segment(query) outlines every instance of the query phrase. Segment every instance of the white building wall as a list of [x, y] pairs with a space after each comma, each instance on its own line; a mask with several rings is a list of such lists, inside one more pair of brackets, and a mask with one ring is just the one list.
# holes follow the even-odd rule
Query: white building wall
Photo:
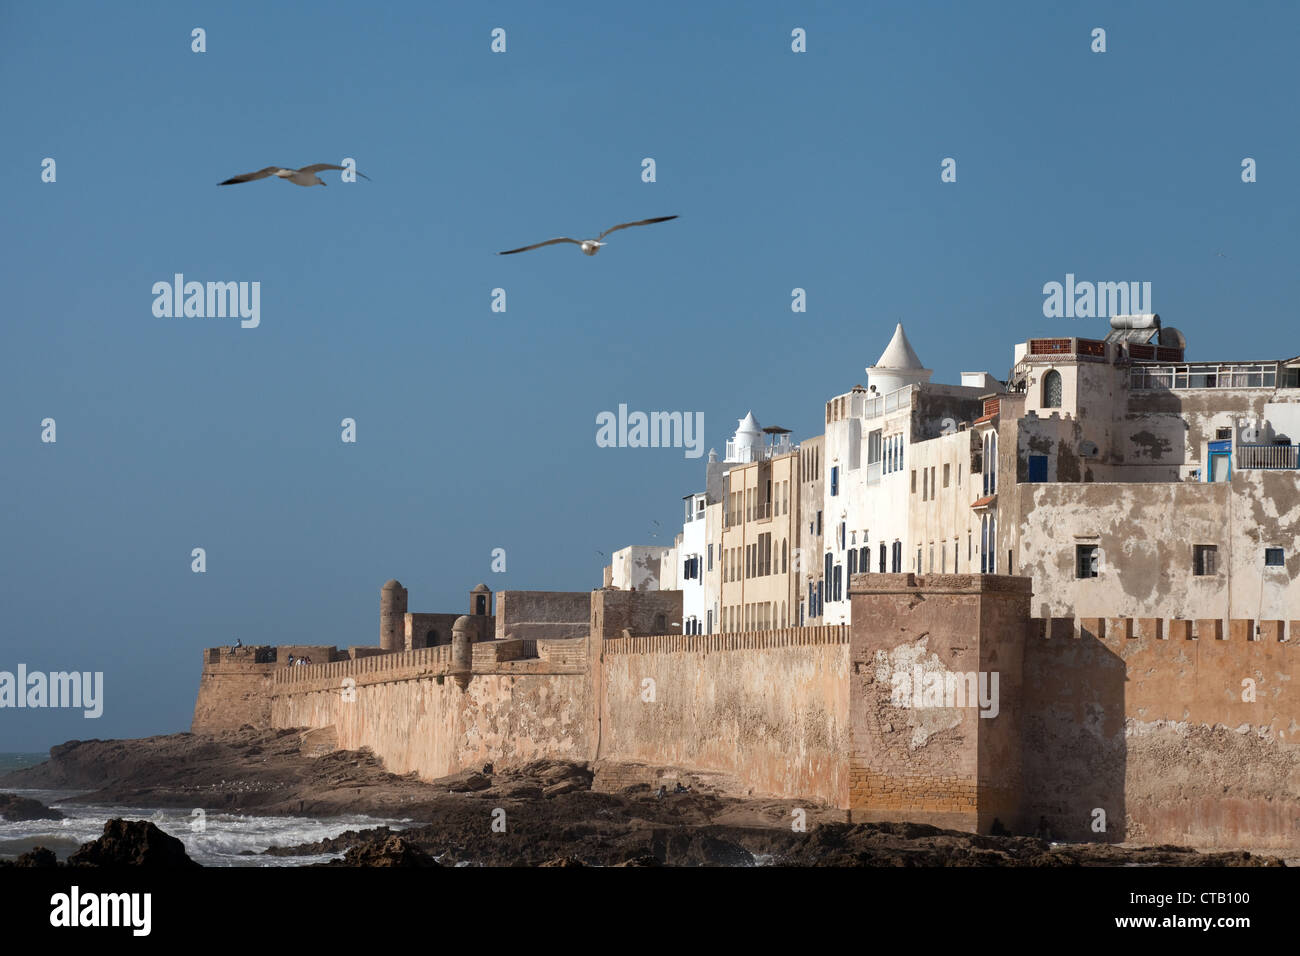
[[[708, 605], [706, 588], [707, 570], [707, 513], [701, 509], [705, 499], [704, 493], [692, 497], [689, 502], [692, 519], [684, 522], [676, 565], [683, 602], [682, 633], [705, 633]], [[688, 562], [698, 558], [698, 576], [686, 578]]]

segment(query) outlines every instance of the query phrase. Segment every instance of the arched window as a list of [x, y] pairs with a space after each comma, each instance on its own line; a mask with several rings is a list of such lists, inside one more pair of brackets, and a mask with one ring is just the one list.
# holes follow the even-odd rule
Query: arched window
[[1063, 394], [1062, 378], [1059, 372], [1053, 369], [1048, 371], [1043, 379], [1042, 388], [1042, 408], [1062, 408]]
[[427, 631], [425, 638], [425, 647], [433, 647], [438, 645], [439, 641], [438, 631], [431, 629]]
[[996, 493], [996, 477], [997, 437], [996, 432], [989, 431], [985, 436], [983, 443], [983, 494], [988, 495]]

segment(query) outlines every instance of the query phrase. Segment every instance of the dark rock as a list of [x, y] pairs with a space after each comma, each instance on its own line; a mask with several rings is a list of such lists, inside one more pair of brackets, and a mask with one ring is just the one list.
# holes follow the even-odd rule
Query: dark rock
[[97, 840], [84, 844], [68, 858], [68, 864], [76, 866], [140, 866], [150, 868], [196, 868], [200, 865], [189, 858], [182, 841], [166, 833], [149, 821], [129, 821], [118, 818], [107, 821], [102, 835]]
[[65, 815], [61, 812], [47, 807], [35, 799], [9, 794], [0, 793], [0, 818], [11, 821], [22, 821], [42, 819], [58, 820], [63, 819]]
[[486, 789], [492, 785], [490, 779], [475, 771], [465, 771], [436, 781], [451, 792], [471, 792]]
[[505, 798], [522, 799], [540, 799], [543, 794], [543, 789], [535, 784], [524, 782], [518, 782], [504, 785], [499, 788], [499, 795]]
[[552, 798], [564, 794], [574, 792], [579, 790], [588, 789], [581, 781], [572, 779], [560, 781], [545, 787], [542, 790], [542, 795], [547, 798]]
[[333, 861], [332, 865], [360, 867], [436, 867], [440, 865], [430, 854], [399, 836], [392, 836], [382, 841], [375, 841], [353, 847], [347, 851], [342, 861]]
[[19, 867], [54, 868], [58, 866], [57, 858], [54, 852], [44, 847], [38, 846], [27, 852], [20, 855], [13, 865]]
[[284, 847], [273, 846], [261, 852], [265, 855], [287, 857], [343, 852], [354, 846], [369, 843], [381, 843], [389, 837], [398, 835], [398, 831], [393, 831], [387, 825], [363, 830], [349, 830], [334, 837], [314, 842]]

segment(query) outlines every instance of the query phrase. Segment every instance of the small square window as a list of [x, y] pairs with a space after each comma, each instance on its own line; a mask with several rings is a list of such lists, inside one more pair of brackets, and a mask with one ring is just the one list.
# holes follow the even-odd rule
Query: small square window
[[1194, 545], [1193, 574], [1197, 576], [1208, 576], [1217, 574], [1217, 546], [1211, 545]]
[[1099, 546], [1093, 545], [1076, 545], [1076, 577], [1081, 578], [1094, 578], [1098, 576], [1099, 558]]
[[1283, 567], [1285, 563], [1284, 549], [1280, 548], [1265, 548], [1264, 563], [1266, 567]]
[[1231, 427], [1220, 427], [1216, 429], [1216, 440], [1232, 439], [1232, 431]]

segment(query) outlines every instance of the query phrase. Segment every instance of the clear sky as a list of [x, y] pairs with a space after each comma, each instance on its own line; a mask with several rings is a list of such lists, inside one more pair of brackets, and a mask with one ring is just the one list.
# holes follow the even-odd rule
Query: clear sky
[[[1015, 343], [1034, 335], [1104, 335], [1105, 319], [1043, 318], [1046, 281], [1151, 281], [1155, 310], [1189, 337], [1189, 359], [1259, 359], [1300, 353], [1296, 330], [1297, 8], [1294, 3], [751, 3], [0, 3], [0, 198], [5, 299], [0, 364], [0, 669], [104, 671], [104, 714], [0, 709], [0, 750], [39, 750], [68, 738], [135, 736], [189, 729], [203, 648], [229, 642], [377, 644], [379, 586], [393, 576], [409, 588], [412, 611], [467, 611], [470, 587], [580, 590], [598, 587], [609, 553], [627, 544], [670, 544], [684, 495], [703, 488], [704, 464], [680, 449], [597, 448], [596, 414], [617, 409], [704, 412], [705, 448], [722, 447], [746, 410], [803, 438], [821, 433], [824, 400], [861, 382], [900, 319], [937, 382], [977, 369], [1005, 378]], [[154, 317], [152, 286], [180, 272], [189, 280], [261, 282], [261, 321]], [[272, 179], [218, 189], [220, 180], [268, 165], [338, 164], [347, 156], [374, 181], [305, 188]], [[564, 245], [504, 258], [494, 252], [558, 235], [590, 236], [620, 221], [674, 213], [679, 221], [616, 233], [595, 259]], [[341, 419], [356, 419], [357, 443], [341, 442]], [[1242, 158], [1256, 159], [1258, 182], [1242, 183]], [[56, 419], [57, 443], [41, 443], [42, 419]], [[807, 53], [791, 52], [793, 28], [807, 30]], [[207, 572], [190, 571], [194, 547], [206, 548]], [[807, 312], [790, 311], [793, 288], [806, 289]], [[507, 572], [490, 571], [495, 547], [506, 548]], [[490, 311], [494, 288], [506, 289], [507, 312]], [[956, 183], [939, 181], [946, 157], [956, 159]], [[191, 52], [193, 28], [205, 29], [207, 52]], [[490, 51], [495, 27], [506, 29], [506, 53]], [[1090, 51], [1095, 27], [1106, 29], [1106, 53]], [[642, 182], [643, 158], [655, 159], [657, 182]], [[56, 182], [41, 181], [44, 158], [56, 160]]]

